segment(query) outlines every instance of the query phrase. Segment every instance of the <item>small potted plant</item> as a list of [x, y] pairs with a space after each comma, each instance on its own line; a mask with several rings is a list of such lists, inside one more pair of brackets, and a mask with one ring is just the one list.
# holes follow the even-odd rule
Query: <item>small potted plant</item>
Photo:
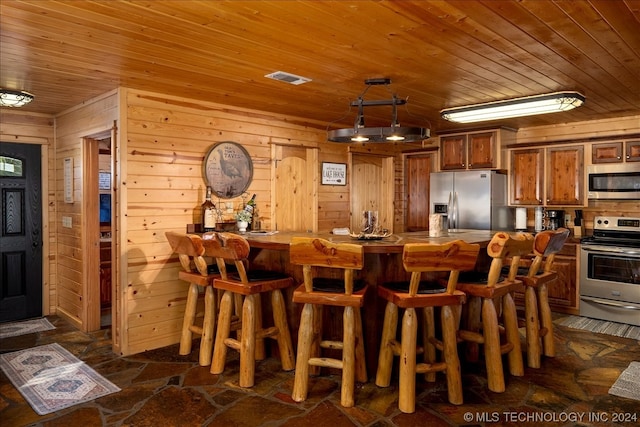
[[241, 232], [245, 232], [251, 219], [252, 215], [248, 212], [244, 210], [240, 211], [236, 213], [236, 218], [238, 229]]

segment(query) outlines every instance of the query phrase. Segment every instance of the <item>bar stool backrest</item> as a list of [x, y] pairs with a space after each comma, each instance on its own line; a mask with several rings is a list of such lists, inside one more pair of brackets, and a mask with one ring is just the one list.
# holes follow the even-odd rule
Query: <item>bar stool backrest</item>
[[409, 243], [404, 245], [403, 252], [403, 264], [406, 271], [412, 273], [409, 288], [409, 294], [414, 297], [417, 293], [423, 272], [450, 272], [449, 274], [446, 293], [451, 294], [455, 291], [460, 271], [466, 271], [473, 270], [476, 263], [480, 248], [479, 244], [470, 244], [461, 240], [457, 240], [452, 242], [441, 244], [417, 243]]
[[167, 231], [165, 235], [174, 253], [177, 253], [183, 269], [188, 272], [194, 272], [194, 267], [203, 276], [208, 276], [207, 264], [203, 257], [205, 254], [205, 249], [203, 244], [203, 240], [200, 236], [192, 234], [179, 233], [171, 231]]
[[544, 263], [543, 272], [548, 273], [552, 271], [555, 255], [561, 250], [569, 235], [569, 230], [565, 228], [560, 228], [556, 230], [547, 230], [536, 234], [534, 239], [533, 250], [535, 257], [528, 272], [528, 277], [535, 277], [538, 273], [543, 263]]
[[205, 256], [209, 256], [215, 258], [222, 280], [228, 280], [227, 274], [226, 261], [233, 262], [236, 268], [242, 282], [246, 284], [249, 282], [247, 276], [246, 268], [248, 268], [248, 258], [250, 250], [250, 246], [247, 240], [243, 237], [236, 234], [225, 232], [208, 232], [203, 235], [203, 245], [205, 249]]
[[503, 263], [507, 258], [511, 258], [507, 280], [511, 282], [515, 280], [517, 274], [519, 262], [522, 256], [531, 253], [533, 246], [533, 236], [529, 233], [519, 233], [512, 235], [506, 232], [496, 232], [487, 246], [487, 253], [492, 259], [490, 267], [487, 285], [490, 287], [494, 286], [499, 282]]
[[350, 296], [353, 292], [354, 276], [354, 270], [362, 270], [364, 263], [364, 257], [363, 246], [349, 243], [334, 243], [322, 238], [312, 237], [293, 237], [290, 244], [290, 263], [303, 266], [303, 272], [305, 289], [308, 293], [313, 291], [313, 271], [312, 267], [323, 267], [343, 269], [344, 271], [345, 294]]

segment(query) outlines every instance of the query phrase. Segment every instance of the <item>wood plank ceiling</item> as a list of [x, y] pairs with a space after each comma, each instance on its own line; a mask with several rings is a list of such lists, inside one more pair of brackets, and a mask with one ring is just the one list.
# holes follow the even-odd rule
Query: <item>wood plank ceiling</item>
[[[23, 111], [56, 114], [119, 86], [130, 87], [311, 119], [315, 126], [353, 125], [355, 114], [348, 106], [364, 89], [366, 78], [387, 77], [393, 81], [389, 87], [371, 87], [364, 99], [389, 99], [392, 92], [409, 101], [399, 110], [400, 124], [432, 127], [432, 132], [470, 125], [455, 125], [438, 118], [442, 108], [564, 90], [576, 90], [587, 96], [585, 105], [571, 112], [479, 124], [524, 127], [640, 114], [640, 0], [394, 1], [98, 1], [1, 0], [0, 5], [1, 87], [31, 91], [37, 97]], [[391, 122], [390, 107], [370, 107], [365, 110], [367, 125], [385, 125]], [[264, 78], [265, 74], [280, 70], [309, 78], [313, 81], [297, 86]]]

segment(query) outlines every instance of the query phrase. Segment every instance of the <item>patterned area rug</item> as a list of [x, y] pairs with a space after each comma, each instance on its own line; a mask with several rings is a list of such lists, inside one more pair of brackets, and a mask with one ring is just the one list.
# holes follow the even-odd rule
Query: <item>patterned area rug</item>
[[640, 362], [631, 362], [629, 366], [622, 373], [610, 389], [608, 393], [614, 395], [640, 401]]
[[591, 331], [592, 332], [640, 340], [640, 327], [620, 323], [601, 320], [578, 316], [569, 316], [555, 320], [554, 323], [571, 328]]
[[57, 343], [46, 345], [0, 355], [0, 367], [14, 385], [39, 415], [43, 415], [116, 392], [121, 390], [109, 381], [104, 378]]
[[0, 339], [22, 335], [37, 332], [56, 329], [46, 318], [41, 318], [39, 319], [35, 319], [17, 322], [8, 323], [4, 324], [0, 324]]

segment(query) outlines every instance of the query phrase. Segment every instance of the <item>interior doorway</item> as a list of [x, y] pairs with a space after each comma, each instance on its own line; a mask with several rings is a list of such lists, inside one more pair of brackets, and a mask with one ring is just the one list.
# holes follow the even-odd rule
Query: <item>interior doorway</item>
[[87, 332], [112, 327], [113, 314], [113, 291], [112, 287], [113, 269], [113, 247], [112, 243], [113, 231], [113, 177], [112, 170], [113, 160], [112, 137], [111, 131], [84, 138], [83, 173], [83, 209], [86, 220], [85, 225], [85, 239], [84, 246], [87, 250], [84, 276], [86, 281], [84, 292], [86, 297], [83, 301], [83, 309]]

